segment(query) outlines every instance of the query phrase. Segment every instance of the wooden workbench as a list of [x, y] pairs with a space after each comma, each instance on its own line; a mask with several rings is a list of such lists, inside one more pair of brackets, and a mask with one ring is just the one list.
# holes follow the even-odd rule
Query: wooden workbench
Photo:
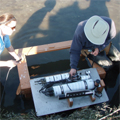
[[[69, 49], [71, 46], [72, 40], [67, 41], [48, 44], [36, 46], [29, 47], [18, 49], [15, 50], [16, 53], [20, 55], [22, 54], [24, 56], [21, 62], [22, 63], [20, 63], [17, 65], [19, 77], [20, 83], [19, 85], [16, 93], [17, 95], [21, 93], [21, 94], [25, 95], [25, 98], [29, 98], [31, 95], [30, 79], [30, 77], [27, 64], [26, 57], [26, 56], [38, 54], [48, 52], [56, 51], [65, 49]], [[98, 73], [101, 79], [103, 79], [105, 77], [106, 73], [104, 69], [95, 63], [93, 64], [93, 68], [97, 68]], [[93, 63], [91, 62], [93, 61], [89, 60], [91, 64]]]

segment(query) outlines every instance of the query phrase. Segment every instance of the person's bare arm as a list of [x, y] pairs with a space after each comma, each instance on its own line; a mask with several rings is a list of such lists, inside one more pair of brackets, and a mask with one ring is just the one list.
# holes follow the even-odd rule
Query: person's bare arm
[[15, 51], [12, 45], [8, 48], [7, 49], [8, 51], [11, 55], [12, 56], [18, 61], [20, 59], [21, 59], [15, 52]]
[[0, 61], [0, 67], [15, 67], [18, 63], [14, 60], [10, 60], [6, 61]]

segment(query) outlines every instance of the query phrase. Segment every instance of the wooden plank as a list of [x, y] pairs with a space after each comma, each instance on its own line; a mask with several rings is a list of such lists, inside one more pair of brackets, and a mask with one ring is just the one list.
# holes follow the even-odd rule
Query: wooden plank
[[[22, 63], [17, 64], [18, 71], [20, 82], [20, 86], [22, 94], [30, 93], [30, 78], [27, 65], [26, 57], [24, 55], [24, 59], [20, 62]], [[25, 93], [25, 91], [26, 91], [26, 92]]]
[[101, 93], [103, 89], [104, 87], [105, 89], [105, 85], [104, 80], [100, 80], [100, 83], [101, 87], [98, 87], [97, 90]]
[[67, 41], [62, 42], [54, 43], [43, 45], [29, 47], [18, 49], [17, 49], [14, 51], [18, 54], [31, 55], [32, 55], [40, 53], [42, 53], [54, 51], [66, 49], [69, 49], [71, 46], [72, 40]]
[[21, 92], [21, 85], [20, 83], [17, 89], [16, 94], [17, 95], [19, 95]]
[[99, 75], [101, 79], [104, 79], [106, 74], [106, 71], [103, 69], [105, 68], [103, 68], [94, 62], [94, 64], [93, 61], [88, 58], [89, 61], [92, 66], [93, 63], [92, 69], [93, 68], [96, 68]]

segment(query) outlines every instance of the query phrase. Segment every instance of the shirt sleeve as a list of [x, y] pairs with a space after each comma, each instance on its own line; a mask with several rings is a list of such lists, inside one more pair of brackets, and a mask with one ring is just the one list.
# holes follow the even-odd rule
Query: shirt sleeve
[[11, 45], [11, 43], [8, 35], [5, 35], [3, 38], [5, 45], [6, 48], [9, 48]]
[[75, 33], [73, 39], [72, 44], [70, 50], [70, 64], [71, 68], [77, 69], [77, 66], [80, 58], [81, 48], [82, 50], [82, 45], [80, 41], [80, 36], [77, 36], [79, 35]]
[[99, 52], [103, 50], [108, 46], [111, 41], [112, 40], [108, 40], [102, 45], [98, 46]]

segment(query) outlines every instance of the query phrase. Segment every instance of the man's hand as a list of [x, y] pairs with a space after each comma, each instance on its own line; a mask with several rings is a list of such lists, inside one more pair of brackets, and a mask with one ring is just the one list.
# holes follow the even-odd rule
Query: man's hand
[[95, 48], [94, 52], [91, 52], [92, 55], [97, 56], [99, 52], [99, 49], [97, 48]]
[[14, 60], [9, 60], [7, 61], [6, 62], [6, 66], [9, 67], [14, 67], [19, 63]]
[[71, 69], [69, 73], [72, 77], [73, 76], [76, 74], [76, 69]]

